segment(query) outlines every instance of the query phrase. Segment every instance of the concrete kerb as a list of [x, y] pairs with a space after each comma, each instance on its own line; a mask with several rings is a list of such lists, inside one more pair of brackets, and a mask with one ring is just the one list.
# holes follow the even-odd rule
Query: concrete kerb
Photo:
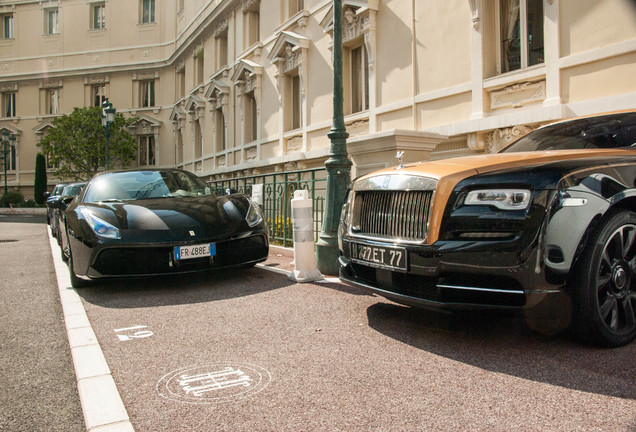
[[98, 341], [91, 326], [80, 298], [76, 291], [71, 285], [67, 266], [61, 259], [57, 243], [48, 230], [49, 239], [67, 331], [68, 338], [75, 370], [79, 395], [84, 415], [86, 427], [89, 432], [134, 432], [125, 407], [117, 389], [113, 378]]

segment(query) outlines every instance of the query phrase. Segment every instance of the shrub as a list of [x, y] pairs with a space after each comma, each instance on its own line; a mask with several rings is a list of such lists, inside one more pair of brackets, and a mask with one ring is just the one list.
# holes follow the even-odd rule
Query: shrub
[[24, 197], [20, 192], [14, 191], [9, 191], [2, 196], [2, 201], [3, 207], [11, 206], [14, 207], [20, 206], [24, 201]]
[[34, 199], [37, 204], [40, 205], [44, 204], [45, 199], [44, 194], [46, 191], [47, 185], [46, 162], [44, 155], [42, 153], [38, 153], [36, 157], [35, 173], [34, 192]]

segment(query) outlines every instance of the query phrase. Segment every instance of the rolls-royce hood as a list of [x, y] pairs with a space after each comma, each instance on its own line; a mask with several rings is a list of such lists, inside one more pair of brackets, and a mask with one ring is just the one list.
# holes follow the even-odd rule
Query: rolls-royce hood
[[618, 149], [609, 150], [564, 150], [502, 153], [462, 157], [442, 160], [422, 162], [406, 165], [402, 167], [393, 167], [371, 173], [357, 179], [362, 180], [377, 176], [396, 175], [410, 175], [428, 177], [439, 181], [447, 179], [457, 180], [454, 183], [474, 174], [481, 174], [502, 169], [528, 166], [568, 160], [612, 156], [632, 156], [636, 153], [632, 150]]

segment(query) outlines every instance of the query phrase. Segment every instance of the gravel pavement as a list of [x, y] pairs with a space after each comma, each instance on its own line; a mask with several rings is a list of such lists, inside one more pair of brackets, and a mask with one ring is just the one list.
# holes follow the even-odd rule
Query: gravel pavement
[[84, 429], [84, 423], [69, 346], [66, 334], [48, 240], [47, 227], [42, 218], [13, 216], [11, 220], [19, 222], [0, 222], [0, 266], [3, 276], [0, 285], [0, 403], [0, 431], [80, 431]]
[[[581, 346], [566, 335], [546, 336], [530, 331], [520, 314], [443, 314], [401, 306], [334, 281], [294, 284], [286, 275], [294, 268], [289, 250], [272, 248], [268, 261], [254, 268], [175, 277], [103, 282], [76, 292], [90, 324], [90, 338], [100, 348], [129, 418], [126, 429], [139, 432], [184, 431], [636, 431], [636, 344], [610, 351]], [[46, 226], [0, 223], [0, 240], [9, 233], [21, 239], [12, 246], [0, 243], [1, 263], [10, 263], [10, 276], [3, 285], [0, 367], [4, 384], [0, 404], [0, 430], [84, 430], [76, 385], [54, 280]], [[70, 294], [62, 279], [60, 293]]]

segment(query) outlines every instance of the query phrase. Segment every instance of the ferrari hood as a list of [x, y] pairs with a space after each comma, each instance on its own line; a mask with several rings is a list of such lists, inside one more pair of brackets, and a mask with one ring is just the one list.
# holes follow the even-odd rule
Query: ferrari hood
[[159, 238], [172, 239], [179, 238], [183, 239], [210, 238], [226, 237], [241, 231], [245, 228], [245, 217], [251, 204], [245, 197], [238, 195], [218, 197], [214, 196], [191, 198], [167, 198], [101, 203], [86, 203], [82, 204], [94, 215], [113, 225], [125, 233], [131, 235], [151, 232]]

